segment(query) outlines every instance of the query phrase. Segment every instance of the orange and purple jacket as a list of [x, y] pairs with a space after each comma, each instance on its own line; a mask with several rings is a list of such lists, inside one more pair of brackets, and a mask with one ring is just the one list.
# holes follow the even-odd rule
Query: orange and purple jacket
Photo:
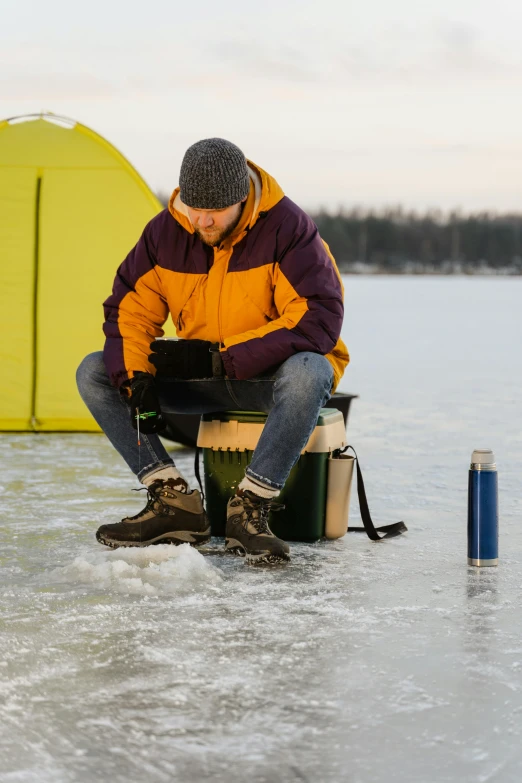
[[170, 312], [180, 338], [207, 340], [221, 345], [221, 354], [228, 378], [249, 379], [281, 363], [297, 352], [310, 351], [326, 355], [333, 368], [335, 389], [349, 360], [345, 345], [339, 338], [343, 317], [343, 287], [334, 259], [310, 217], [288, 198], [271, 176], [249, 161], [250, 191], [236, 230], [217, 248], [203, 243], [194, 230], [176, 188], [168, 206], [149, 222], [137, 244], [118, 269], [111, 296], [104, 303], [105, 363], [112, 383], [118, 387], [138, 370], [155, 374], [155, 367], [149, 363], [150, 342], [163, 335], [162, 327]]

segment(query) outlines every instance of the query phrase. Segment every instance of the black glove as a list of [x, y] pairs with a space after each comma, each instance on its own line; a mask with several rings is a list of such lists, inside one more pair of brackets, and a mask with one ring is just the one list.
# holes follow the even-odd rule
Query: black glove
[[137, 417], [139, 414], [139, 431], [147, 434], [156, 433], [164, 428], [166, 424], [163, 418], [155, 386], [155, 379], [151, 374], [143, 372], [136, 372], [126, 388], [128, 388], [131, 419], [133, 427], [137, 430]]
[[150, 347], [152, 352], [148, 357], [151, 364], [157, 368], [157, 377], [187, 380], [203, 378], [224, 377], [225, 374], [218, 344], [196, 339], [184, 340], [160, 339], [152, 342]]

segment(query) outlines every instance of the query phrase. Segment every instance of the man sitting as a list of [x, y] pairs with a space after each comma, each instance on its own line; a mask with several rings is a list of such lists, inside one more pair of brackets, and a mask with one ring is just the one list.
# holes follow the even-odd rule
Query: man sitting
[[[201, 413], [233, 409], [263, 411], [269, 414], [251, 463], [227, 509], [226, 549], [246, 556], [249, 562], [289, 561], [289, 546], [270, 531], [268, 513], [315, 426], [319, 412], [339, 382], [350, 357], [339, 337], [343, 318], [343, 288], [334, 259], [312, 220], [285, 195], [275, 180], [251, 161], [233, 143], [216, 137], [197, 142], [186, 151], [180, 171], [180, 187], [174, 191], [167, 208], [149, 222], [138, 242], [118, 269], [111, 296], [105, 301], [105, 351], [89, 354], [78, 367], [77, 380], [81, 396], [103, 431], [140, 481], [148, 488], [148, 502], [140, 514], [98, 528], [97, 539], [108, 546], [141, 546], [163, 542], [201, 544], [210, 539], [210, 528], [198, 490], [191, 491], [156, 434], [164, 427], [162, 412]], [[162, 340], [162, 327], [170, 312], [180, 340]]]

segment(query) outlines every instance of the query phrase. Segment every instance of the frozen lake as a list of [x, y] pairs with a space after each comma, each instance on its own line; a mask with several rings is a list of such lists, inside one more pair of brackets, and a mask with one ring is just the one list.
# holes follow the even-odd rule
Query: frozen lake
[[[344, 336], [353, 357], [340, 389], [360, 394], [350, 413], [349, 438], [359, 452], [375, 523], [406, 520], [408, 534], [376, 545], [359, 533], [334, 542], [292, 546], [293, 561], [286, 569], [256, 570], [218, 552], [203, 555], [187, 547], [153, 547], [143, 550], [106, 550], [93, 539], [98, 526], [139, 510], [145, 497], [129, 491], [136, 483], [101, 435], [1, 435], [0, 514], [2, 600], [0, 650], [0, 780], [27, 783], [179, 781], [354, 783], [520, 782], [522, 775], [522, 418], [521, 411], [522, 279], [516, 278], [347, 277]], [[472, 448], [493, 448], [499, 469], [501, 537], [499, 569], [470, 569], [466, 557], [467, 472]], [[192, 476], [192, 452], [178, 451], [180, 469]], [[355, 491], [350, 519], [360, 525]]]

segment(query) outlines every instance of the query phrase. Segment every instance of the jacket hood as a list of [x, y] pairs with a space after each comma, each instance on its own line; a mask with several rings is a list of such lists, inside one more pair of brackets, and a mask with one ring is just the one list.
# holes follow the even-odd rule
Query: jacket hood
[[[252, 228], [261, 213], [267, 211], [276, 205], [284, 196], [284, 192], [273, 177], [251, 161], [247, 160], [250, 179], [250, 191], [239, 223], [232, 237], [237, 240], [244, 230]], [[181, 200], [179, 187], [174, 190], [169, 202], [168, 207], [170, 213], [182, 227], [190, 233], [194, 233], [194, 228], [189, 218], [187, 207]]]

